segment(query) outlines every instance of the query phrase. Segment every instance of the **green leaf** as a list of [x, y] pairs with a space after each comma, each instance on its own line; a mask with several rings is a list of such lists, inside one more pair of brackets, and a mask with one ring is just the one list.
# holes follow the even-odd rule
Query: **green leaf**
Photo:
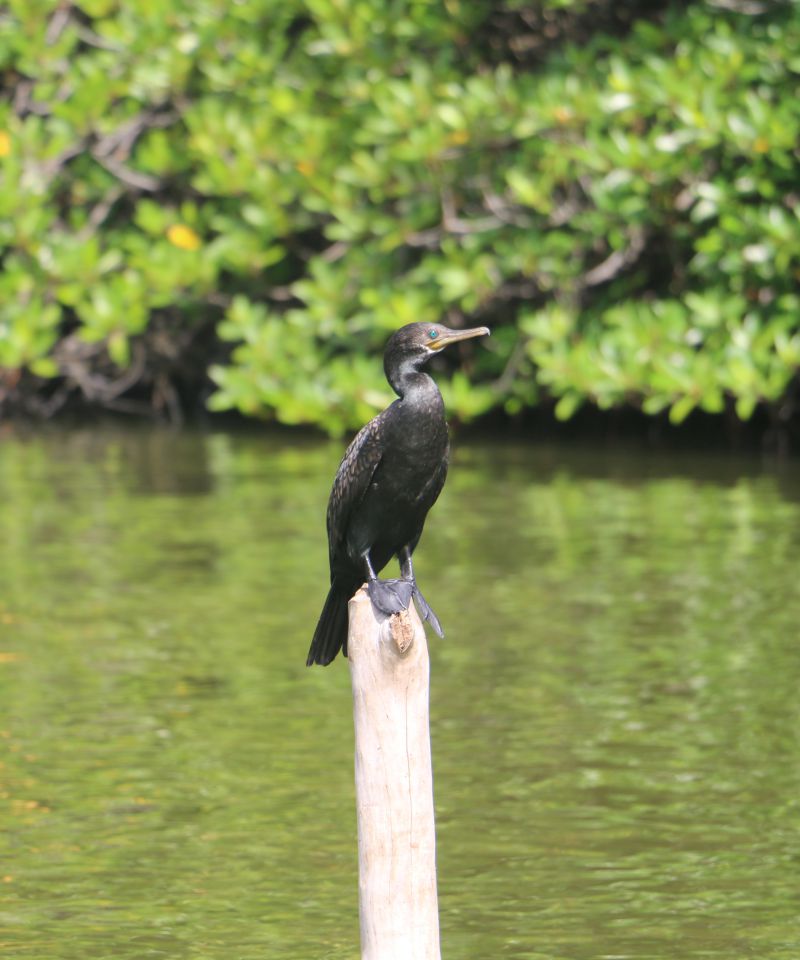
[[569, 419], [583, 403], [583, 399], [579, 393], [575, 392], [570, 392], [563, 395], [558, 401], [555, 407], [555, 414], [558, 419], [564, 421]]
[[742, 396], [737, 398], [735, 406], [736, 412], [740, 420], [745, 421], [749, 420], [753, 413], [757, 404], [757, 398], [753, 396]]
[[682, 423], [693, 410], [696, 406], [696, 402], [694, 398], [689, 396], [684, 396], [672, 404], [669, 413], [669, 419], [671, 423], [676, 425]]
[[58, 376], [60, 372], [58, 365], [55, 360], [49, 357], [42, 357], [31, 362], [29, 366], [32, 373], [43, 378], [52, 378]]

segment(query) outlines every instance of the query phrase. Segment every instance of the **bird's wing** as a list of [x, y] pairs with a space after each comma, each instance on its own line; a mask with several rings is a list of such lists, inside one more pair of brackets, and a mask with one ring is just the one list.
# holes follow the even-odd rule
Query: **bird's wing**
[[327, 525], [331, 565], [332, 569], [334, 558], [346, 535], [349, 517], [353, 509], [358, 505], [365, 495], [383, 456], [383, 415], [378, 415], [361, 429], [346, 451], [335, 476], [327, 509]]

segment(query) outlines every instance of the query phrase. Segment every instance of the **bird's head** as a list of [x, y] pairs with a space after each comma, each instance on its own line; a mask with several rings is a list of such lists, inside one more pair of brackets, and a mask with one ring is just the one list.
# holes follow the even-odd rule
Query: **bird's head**
[[458, 330], [434, 323], [416, 322], [405, 325], [394, 333], [387, 343], [384, 356], [384, 366], [387, 378], [394, 388], [397, 375], [419, 369], [433, 356], [452, 344], [465, 340], [490, 334], [488, 327], [481, 327]]

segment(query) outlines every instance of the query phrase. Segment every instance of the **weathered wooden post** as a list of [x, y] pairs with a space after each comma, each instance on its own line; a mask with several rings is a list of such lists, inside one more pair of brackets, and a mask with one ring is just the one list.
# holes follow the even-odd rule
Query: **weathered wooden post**
[[414, 607], [379, 623], [364, 587], [349, 602], [348, 650], [354, 703], [355, 759], [359, 860], [359, 901], [362, 960], [440, 960], [432, 773], [429, 722], [429, 660], [425, 632]]

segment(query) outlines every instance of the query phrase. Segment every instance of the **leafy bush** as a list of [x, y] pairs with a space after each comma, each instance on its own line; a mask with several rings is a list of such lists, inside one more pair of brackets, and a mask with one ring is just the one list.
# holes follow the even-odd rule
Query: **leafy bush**
[[716, 413], [732, 402], [743, 419], [759, 404], [785, 405], [800, 361], [798, 175], [800, 12], [798, 5], [725, 0], [670, 5], [594, 0], [485, 4], [472, 0], [308, 0], [248, 0], [224, 6], [210, 0], [91, 0], [72, 6], [49, 0], [11, 0], [0, 20], [0, 76], [7, 95], [0, 104], [0, 402], [54, 410], [76, 393], [109, 407], [141, 402], [177, 411], [183, 397], [202, 391], [208, 368], [216, 385], [208, 405], [341, 431], [367, 418], [388, 396], [376, 354], [391, 329], [412, 320], [491, 324], [495, 337], [462, 359], [470, 368], [445, 384], [452, 414], [466, 419], [499, 406], [513, 414], [547, 396], [565, 418], [587, 400], [604, 408], [632, 403], [681, 421], [694, 407]]

